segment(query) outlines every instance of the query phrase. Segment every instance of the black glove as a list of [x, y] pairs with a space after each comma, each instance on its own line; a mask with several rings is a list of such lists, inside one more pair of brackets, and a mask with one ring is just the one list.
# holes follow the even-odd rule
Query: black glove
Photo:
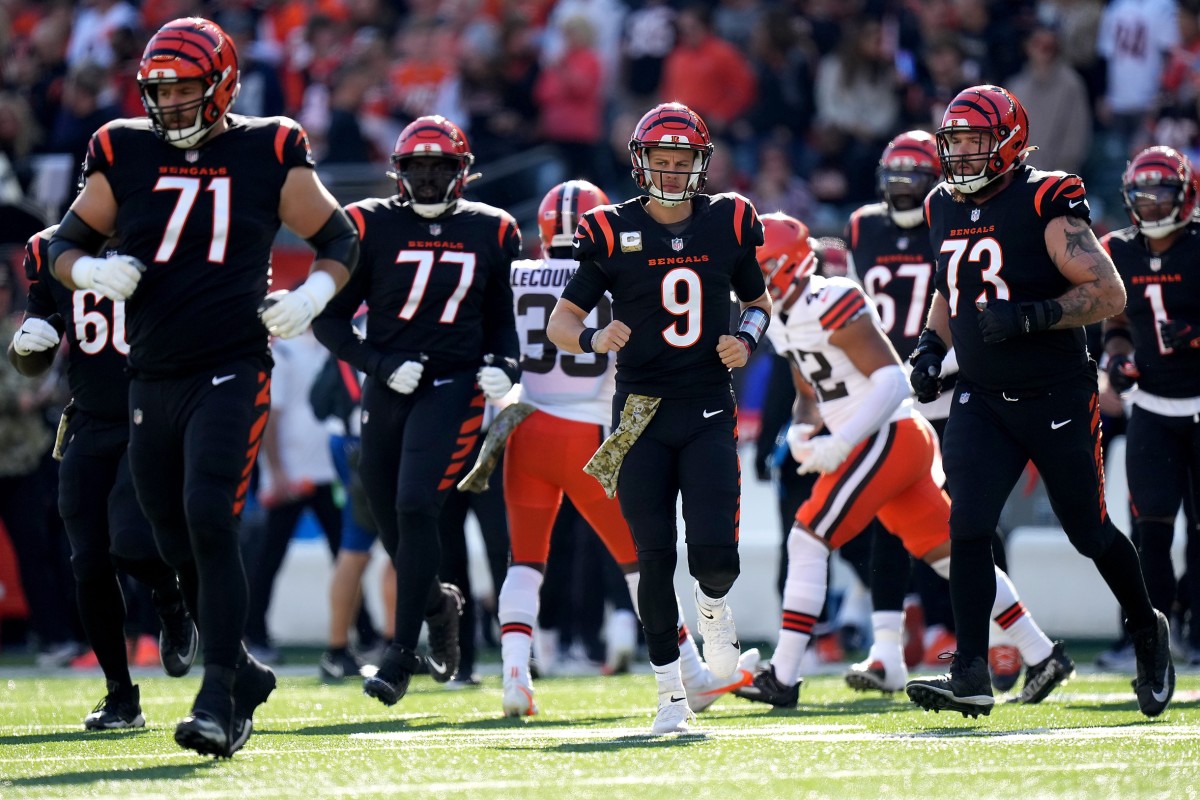
[[937, 398], [941, 391], [942, 383], [940, 375], [942, 363], [948, 348], [937, 333], [926, 328], [921, 334], [916, 348], [910, 356], [909, 361], [913, 368], [910, 374], [910, 382], [917, 400], [923, 403], [931, 402]]
[[1164, 347], [1174, 350], [1200, 349], [1200, 330], [1188, 322], [1177, 320], [1164, 319], [1159, 321], [1159, 331]]
[[1114, 391], [1120, 393], [1132, 388], [1140, 377], [1140, 373], [1131, 355], [1121, 354], [1110, 357], [1107, 366], [1109, 381]]
[[1017, 303], [1002, 299], [980, 304], [978, 323], [983, 340], [988, 343], [995, 343], [1020, 335], [1048, 329], [1062, 318], [1062, 307], [1056, 300]]

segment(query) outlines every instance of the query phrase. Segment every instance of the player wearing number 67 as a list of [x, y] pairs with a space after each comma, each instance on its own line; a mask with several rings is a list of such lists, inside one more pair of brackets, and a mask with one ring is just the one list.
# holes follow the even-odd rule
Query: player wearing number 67
[[[301, 332], [348, 278], [357, 260], [358, 238], [355, 228], [317, 178], [305, 131], [291, 119], [250, 117], [230, 113], [240, 86], [236, 45], [217, 24], [197, 17], [168, 22], [148, 42], [136, 75], [147, 117], [110, 122], [94, 133], [84, 161], [84, 185], [52, 237], [48, 251], [55, 277], [71, 290], [90, 290], [113, 301], [124, 301], [131, 381], [129, 463], [138, 500], [152, 526], [159, 552], [178, 571], [202, 635], [205, 670], [192, 713], [176, 726], [179, 745], [208, 755], [229, 756], [244, 744], [251, 731], [251, 713], [274, 687], [274, 676], [247, 656], [241, 646], [247, 593], [237, 531], [270, 401], [268, 332], [291, 337]], [[281, 223], [308, 240], [317, 253], [310, 276], [295, 291], [273, 293], [270, 307], [259, 315], [270, 285], [270, 248]], [[100, 245], [119, 230], [118, 256], [96, 258]]]
[[[552, 313], [547, 332], [552, 343], [568, 353], [616, 353], [617, 369], [612, 421], [616, 429], [589, 463], [589, 469], [619, 501], [637, 546], [640, 571], [639, 605], [650, 657], [658, 682], [659, 709], [654, 731], [685, 730], [690, 713], [679, 665], [678, 614], [672, 580], [676, 564], [676, 499], [682, 495], [691, 574], [697, 579], [696, 595], [706, 660], [714, 675], [727, 678], [737, 670], [740, 646], [725, 597], [740, 571], [737, 546], [740, 491], [735, 402], [728, 370], [745, 365], [769, 323], [771, 303], [754, 253], [764, 234], [753, 205], [737, 194], [702, 194], [713, 146], [704, 122], [685, 105], [670, 102], [653, 108], [638, 122], [629, 144], [635, 182], [645, 195], [590, 211], [582, 217], [573, 240], [573, 256], [581, 264]], [[607, 292], [612, 297], [613, 321], [601, 328], [585, 327], [585, 318]], [[742, 315], [738, 330], [730, 331], [731, 289], [741, 301]]]
[[947, 676], [909, 681], [908, 696], [927, 709], [953, 708], [966, 713], [992, 703], [987, 661], [989, 614], [996, 592], [991, 537], [1007, 496], [1030, 460], [1042, 476], [1052, 505], [1071, 543], [1094, 562], [1123, 609], [1137, 656], [1136, 698], [1143, 713], [1154, 717], [1167, 708], [1175, 684], [1166, 618], [1151, 606], [1134, 546], [1114, 525], [1105, 508], [1096, 367], [1085, 347], [1083, 327], [1122, 311], [1127, 297], [1116, 269], [1090, 228], [1090, 212], [1083, 183], [1076, 175], [1035, 170], [1023, 164], [1030, 147], [1030, 120], [1010, 91], [985, 84], [961, 91], [949, 104], [935, 138], [945, 180], [926, 198], [925, 213], [937, 259], [936, 290], [926, 325], [912, 358], [911, 384], [923, 402], [939, 394], [941, 363], [951, 342], [958, 353], [959, 373], [943, 442], [944, 465], [951, 494], [950, 530], [953, 547], [950, 586], [959, 647]]
[[[365, 679], [364, 692], [389, 706], [399, 701], [420, 663], [415, 651], [423, 622], [429, 621], [429, 672], [439, 682], [449, 682], [459, 665], [458, 624], [462, 600], [457, 588], [437, 580], [440, 551], [438, 517], [447, 493], [453, 490], [481, 427], [485, 398], [496, 400], [507, 393], [517, 379], [518, 346], [508, 268], [521, 251], [521, 235], [513, 217], [499, 208], [461, 198], [475, 158], [460, 127], [442, 116], [426, 116], [413, 121], [400, 133], [392, 158], [397, 194], [353, 203], [347, 209], [362, 239], [362, 259], [356, 274], [313, 325], [317, 338], [336, 356], [367, 375], [362, 396], [361, 478], [380, 538], [396, 565], [395, 636], [376, 674]], [[351, 322], [362, 302], [367, 304], [366, 338], [362, 338]]]

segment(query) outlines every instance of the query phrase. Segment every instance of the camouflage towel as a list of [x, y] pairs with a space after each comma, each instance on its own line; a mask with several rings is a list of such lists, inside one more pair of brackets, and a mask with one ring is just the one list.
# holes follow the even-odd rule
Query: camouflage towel
[[617, 427], [602, 444], [582, 470], [597, 479], [610, 499], [615, 498], [619, 473], [624, 457], [652, 420], [661, 402], [661, 398], [630, 394], [627, 398]]
[[66, 436], [68, 429], [70, 420], [75, 410], [73, 397], [66, 405], [61, 413], [57, 427], [55, 439], [52, 452], [53, 459], [59, 461], [63, 460], [65, 452], [65, 447], [67, 443]]
[[500, 411], [490, 425], [476, 462], [472, 469], [457, 485], [458, 491], [480, 493], [488, 489], [488, 481], [497, 464], [504, 449], [508, 438], [518, 425], [537, 409], [532, 405], [518, 402], [508, 406]]

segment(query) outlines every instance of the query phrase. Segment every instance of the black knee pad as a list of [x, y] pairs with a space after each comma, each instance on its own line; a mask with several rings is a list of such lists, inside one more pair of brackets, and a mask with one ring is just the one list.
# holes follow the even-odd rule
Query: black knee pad
[[1094, 559], [1107, 552], [1116, 536], [1124, 536], [1115, 527], [1109, 519], [1100, 528], [1081, 532], [1066, 531], [1068, 538], [1071, 543], [1080, 554], [1088, 558]]
[[688, 545], [688, 558], [690, 574], [697, 580], [705, 594], [714, 598], [723, 597], [729, 590], [740, 573], [740, 559], [737, 545]]

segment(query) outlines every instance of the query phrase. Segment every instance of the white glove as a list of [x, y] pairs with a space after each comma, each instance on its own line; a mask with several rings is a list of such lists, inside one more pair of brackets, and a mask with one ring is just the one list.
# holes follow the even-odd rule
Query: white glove
[[837, 434], [820, 436], [810, 439], [806, 444], [808, 455], [800, 463], [797, 474], [805, 474], [814, 472], [827, 473], [834, 472], [845, 460], [854, 447]]
[[80, 257], [71, 267], [71, 280], [78, 289], [90, 289], [115, 302], [127, 300], [134, 292], [146, 268], [137, 258], [128, 255], [119, 254], [104, 258], [86, 256]]
[[483, 366], [477, 374], [477, 381], [488, 400], [497, 400], [505, 396], [511, 389], [513, 385], [512, 381], [502, 368], [492, 366]]
[[35, 352], [41, 352], [49, 350], [58, 345], [61, 337], [57, 330], [45, 319], [33, 317], [25, 318], [22, 325], [15, 333], [13, 339], [13, 349], [19, 356], [26, 356]]
[[802, 462], [810, 452], [809, 439], [816, 430], [816, 426], [806, 423], [791, 423], [785, 435], [785, 439], [792, 457], [798, 463]]
[[312, 272], [304, 284], [292, 291], [280, 290], [269, 293], [264, 300], [260, 316], [264, 325], [271, 334], [283, 338], [292, 338], [303, 333], [336, 293], [337, 288], [332, 276], [322, 270]]
[[406, 395], [411, 394], [418, 387], [424, 368], [424, 364], [418, 361], [406, 361], [395, 370], [387, 380], [387, 386], [397, 393]]

